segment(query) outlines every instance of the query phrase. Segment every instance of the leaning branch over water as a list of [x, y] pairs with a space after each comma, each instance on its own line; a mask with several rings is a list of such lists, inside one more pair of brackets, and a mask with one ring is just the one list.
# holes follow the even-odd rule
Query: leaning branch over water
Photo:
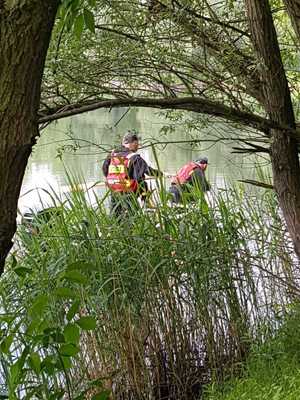
[[47, 112], [39, 118], [39, 123], [41, 124], [102, 108], [127, 107], [133, 106], [136, 107], [149, 107], [163, 109], [173, 109], [191, 111], [197, 113], [206, 114], [218, 117], [247, 126], [250, 126], [262, 132], [269, 137], [269, 129], [281, 129], [290, 133], [290, 135], [300, 140], [300, 132], [297, 130], [262, 117], [256, 114], [250, 113], [226, 106], [220, 103], [197, 97], [171, 98], [153, 98], [137, 97], [135, 98], [111, 99], [104, 99], [97, 102], [89, 102], [78, 104], [72, 104], [45, 111]]

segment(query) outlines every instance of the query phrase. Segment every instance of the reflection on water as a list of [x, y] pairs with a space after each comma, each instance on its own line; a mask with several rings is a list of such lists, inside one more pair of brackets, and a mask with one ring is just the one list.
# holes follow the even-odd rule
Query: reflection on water
[[[67, 177], [65, 172], [66, 168], [82, 182], [90, 184], [103, 179], [101, 168], [102, 163], [108, 151], [118, 145], [123, 134], [129, 129], [136, 129], [142, 137], [142, 148], [139, 152], [150, 165], [157, 167], [150, 143], [188, 140], [192, 137], [179, 126], [172, 132], [166, 134], [159, 131], [167, 122], [156, 110], [146, 109], [132, 109], [128, 110], [120, 108], [111, 110], [100, 110], [66, 119], [53, 123], [44, 130], [31, 158], [24, 178], [19, 206], [21, 212], [29, 208], [41, 208], [41, 201], [47, 203], [48, 196], [47, 191], [63, 192], [67, 190]], [[165, 145], [155, 145], [161, 170], [171, 173], [174, 173], [184, 164], [200, 155], [206, 155], [209, 159], [209, 166], [206, 173], [209, 180], [214, 188], [224, 187], [224, 181], [230, 178], [238, 179], [250, 176], [253, 163], [246, 159], [230, 154], [230, 148], [219, 142], [213, 145], [210, 141], [192, 146], [188, 143], [181, 143]], [[200, 132], [198, 137], [204, 138], [210, 135], [216, 136], [216, 131], [226, 129], [220, 124], [215, 124]], [[62, 157], [58, 157], [59, 152], [64, 148]], [[98, 190], [99, 195], [104, 192], [104, 188]], [[43, 188], [38, 191], [34, 188]], [[70, 138], [76, 138], [75, 142]], [[74, 152], [76, 145], [78, 149]]]

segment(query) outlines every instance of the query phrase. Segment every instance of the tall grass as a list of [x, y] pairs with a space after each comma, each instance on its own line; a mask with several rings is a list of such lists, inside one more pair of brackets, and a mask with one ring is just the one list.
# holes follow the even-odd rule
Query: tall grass
[[[280, 326], [280, 319], [299, 294], [298, 269], [290, 243], [279, 215], [276, 200], [271, 192], [266, 191], [259, 196], [240, 186], [215, 196], [213, 209], [203, 200], [192, 207], [170, 208], [166, 204], [150, 212], [139, 210], [134, 214], [118, 219], [109, 215], [100, 199], [95, 207], [91, 207], [81, 191], [73, 191], [67, 204], [54, 204], [60, 211], [47, 222], [37, 223], [35, 235], [30, 234], [21, 226], [17, 235], [20, 245], [1, 281], [1, 298], [3, 314], [0, 327], [3, 331], [1, 360], [11, 398], [20, 398], [33, 395], [37, 398], [79, 398], [80, 394], [92, 397], [99, 389], [108, 391], [114, 399], [197, 399], [201, 397], [203, 386], [209, 382], [218, 382], [235, 372], [239, 372], [252, 344], [262, 342]], [[97, 321], [96, 329], [84, 325], [78, 339], [74, 330], [87, 315]], [[65, 343], [74, 345], [73, 351], [66, 351]], [[16, 363], [19, 367], [16, 376]]]

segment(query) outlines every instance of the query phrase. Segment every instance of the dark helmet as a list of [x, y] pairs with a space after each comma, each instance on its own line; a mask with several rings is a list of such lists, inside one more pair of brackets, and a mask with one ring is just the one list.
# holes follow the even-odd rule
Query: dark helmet
[[196, 160], [195, 162], [199, 164], [208, 164], [208, 158], [206, 157], [201, 157], [197, 159]]

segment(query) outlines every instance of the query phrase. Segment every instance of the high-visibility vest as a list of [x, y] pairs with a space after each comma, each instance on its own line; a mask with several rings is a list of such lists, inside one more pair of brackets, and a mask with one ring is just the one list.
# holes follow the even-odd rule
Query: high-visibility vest
[[125, 154], [117, 153], [112, 153], [110, 164], [108, 170], [108, 174], [106, 178], [106, 184], [112, 191], [117, 192], [136, 192], [138, 187], [138, 182], [135, 180], [130, 178], [128, 174], [128, 168], [130, 160], [134, 153]]
[[178, 172], [176, 176], [172, 179], [171, 183], [174, 184], [178, 184], [180, 185], [186, 183], [193, 173], [196, 168], [200, 168], [198, 164], [194, 162], [190, 162], [182, 167]]

